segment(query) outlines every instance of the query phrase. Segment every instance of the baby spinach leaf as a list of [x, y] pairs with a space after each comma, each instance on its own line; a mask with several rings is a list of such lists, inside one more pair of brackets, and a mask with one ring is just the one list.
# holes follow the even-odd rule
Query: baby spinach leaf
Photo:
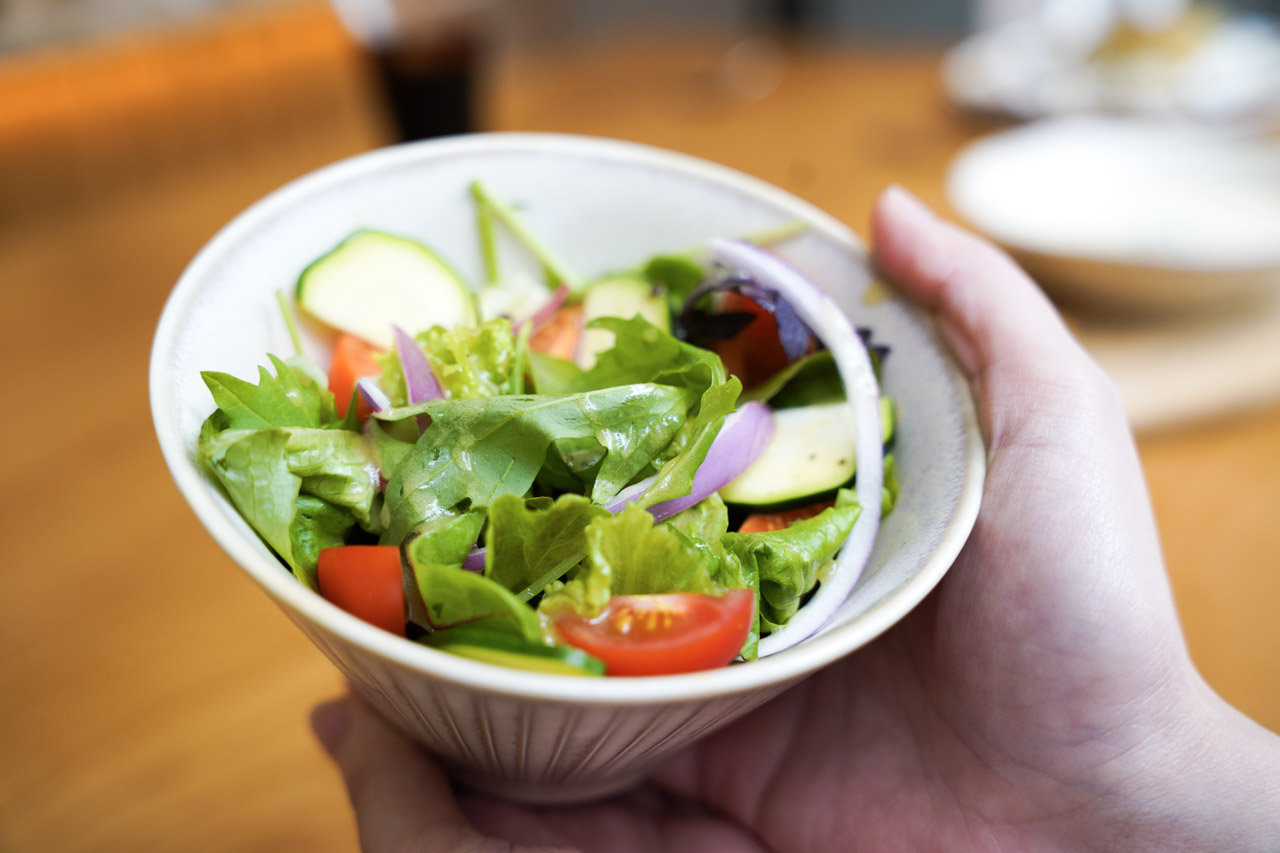
[[705, 268], [688, 257], [679, 255], [654, 256], [643, 267], [643, 276], [651, 283], [664, 288], [670, 310], [674, 313], [678, 313], [688, 297], [698, 286], [706, 276]]
[[539, 641], [541, 636], [539, 621], [536, 612], [499, 584], [483, 576], [461, 568], [433, 563], [412, 561], [412, 565], [432, 628], [440, 630], [463, 625], [518, 636], [530, 641]]
[[792, 362], [764, 382], [743, 392], [742, 401], [768, 402], [773, 409], [826, 403], [845, 399], [844, 386], [830, 350], [819, 350]]

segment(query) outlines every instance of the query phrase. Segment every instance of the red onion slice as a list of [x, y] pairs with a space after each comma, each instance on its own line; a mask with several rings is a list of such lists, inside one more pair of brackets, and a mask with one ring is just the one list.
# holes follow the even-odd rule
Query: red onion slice
[[371, 411], [375, 413], [380, 412], [391, 407], [391, 401], [371, 377], [362, 377], [356, 381], [356, 387], [361, 397]]
[[615, 514], [619, 512], [629, 504], [639, 500], [643, 495], [657, 480], [659, 476], [655, 474], [623, 489], [605, 507], [609, 512]]
[[570, 289], [567, 285], [562, 283], [554, 290], [545, 304], [532, 314], [514, 323], [512, 328], [513, 334], [518, 334], [525, 324], [531, 324], [531, 332], [537, 332], [550, 320], [565, 302], [570, 294]]
[[739, 241], [719, 239], [711, 241], [712, 256], [723, 266], [742, 273], [783, 296], [831, 351], [845, 386], [846, 395], [854, 415], [856, 448], [856, 492], [862, 510], [828, 577], [811, 598], [783, 628], [761, 640], [758, 653], [763, 657], [783, 650], [813, 635], [827, 624], [852, 592], [870, 557], [879, 528], [883, 471], [883, 445], [879, 415], [879, 390], [865, 346], [845, 314], [827, 293], [777, 256], [754, 245]]
[[409, 334], [397, 326], [393, 326], [397, 353], [406, 384], [409, 404], [414, 405], [420, 403], [443, 398], [444, 394], [425, 354]]
[[749, 402], [728, 416], [695, 474], [690, 494], [653, 505], [647, 508], [658, 522], [698, 503], [739, 476], [757, 460], [767, 447], [774, 430], [772, 415], [767, 406], [758, 402]]
[[472, 548], [469, 554], [464, 560], [462, 564], [462, 568], [472, 571], [479, 572], [483, 572], [486, 564], [486, 548], [476, 546]]

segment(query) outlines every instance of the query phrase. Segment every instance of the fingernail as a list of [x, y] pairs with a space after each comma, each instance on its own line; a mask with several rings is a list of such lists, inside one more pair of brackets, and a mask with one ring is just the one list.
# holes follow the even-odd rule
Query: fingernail
[[315, 735], [330, 757], [336, 757], [336, 751], [347, 733], [351, 720], [351, 712], [349, 700], [345, 697], [322, 703], [311, 710], [310, 723]]

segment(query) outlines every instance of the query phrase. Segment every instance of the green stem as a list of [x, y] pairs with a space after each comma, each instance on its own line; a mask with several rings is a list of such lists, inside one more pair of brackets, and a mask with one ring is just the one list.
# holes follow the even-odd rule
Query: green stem
[[[492, 197], [477, 180], [471, 184], [471, 193], [479, 205], [487, 208], [538, 261], [554, 281], [566, 284], [574, 292], [580, 289], [581, 283], [542, 243], [533, 236], [515, 216], [513, 211]], [[553, 290], [555, 285], [549, 285]]]
[[477, 227], [482, 254], [486, 282], [490, 284], [497, 283], [499, 276], [499, 269], [492, 209], [483, 199], [483, 191], [478, 182], [473, 182], [471, 186], [471, 192], [477, 203], [476, 208]]
[[276, 295], [279, 306], [297, 355], [303, 355], [303, 349], [300, 335], [296, 320], [284, 290], [277, 290]]
[[755, 233], [744, 235], [738, 239], [764, 246], [776, 244], [795, 237], [810, 229], [810, 224], [802, 220], [794, 220], [778, 226]]

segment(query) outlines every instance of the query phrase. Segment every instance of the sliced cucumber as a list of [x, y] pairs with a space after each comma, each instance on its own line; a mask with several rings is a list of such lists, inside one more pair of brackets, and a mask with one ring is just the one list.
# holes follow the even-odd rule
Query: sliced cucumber
[[[629, 319], [638, 315], [664, 332], [670, 332], [670, 314], [666, 299], [642, 278], [626, 275], [601, 280], [590, 285], [583, 296], [583, 323], [602, 317], [614, 317]], [[576, 359], [580, 367], [587, 370], [594, 365], [598, 354], [613, 347], [615, 335], [608, 330], [587, 328], [583, 334]]]
[[476, 299], [459, 276], [427, 247], [413, 240], [375, 231], [358, 231], [305, 269], [298, 279], [295, 300], [308, 313], [327, 324], [360, 337], [377, 346], [389, 349], [393, 343], [392, 325], [398, 325], [412, 335], [438, 324], [446, 328], [477, 323]]
[[602, 676], [606, 668], [602, 661], [576, 648], [538, 644], [511, 635], [477, 629], [461, 627], [431, 633], [422, 638], [421, 642], [439, 650], [471, 659], [524, 670], [554, 674], [585, 676]]
[[855, 427], [852, 413], [845, 402], [780, 409], [773, 413], [774, 433], [763, 454], [751, 467], [720, 490], [720, 495], [726, 502], [754, 506], [772, 506], [826, 494], [847, 483], [855, 473]]

